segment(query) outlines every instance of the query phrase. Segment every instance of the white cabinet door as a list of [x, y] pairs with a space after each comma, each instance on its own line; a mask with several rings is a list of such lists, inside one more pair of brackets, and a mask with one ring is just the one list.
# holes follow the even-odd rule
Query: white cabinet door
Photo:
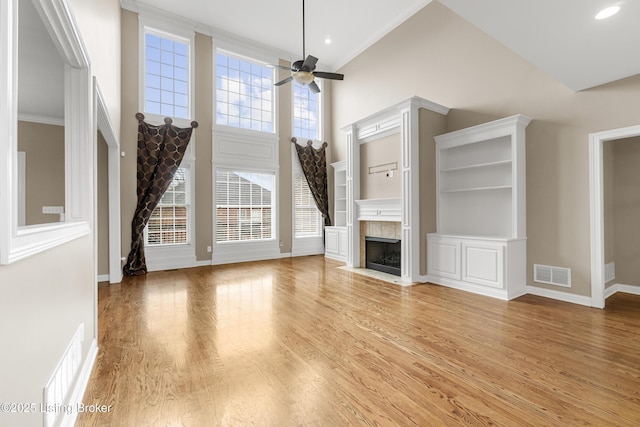
[[325, 228], [325, 251], [327, 254], [338, 255], [340, 251], [339, 242], [339, 230], [332, 228]]
[[460, 268], [461, 264], [460, 259], [460, 242], [456, 240], [452, 239], [428, 237], [428, 274], [431, 275], [460, 280], [461, 276]]
[[466, 282], [503, 289], [504, 285], [504, 245], [497, 244], [462, 242], [462, 280]]
[[348, 250], [348, 233], [347, 229], [341, 229], [340, 231], [339, 229], [338, 244], [338, 254], [346, 259]]

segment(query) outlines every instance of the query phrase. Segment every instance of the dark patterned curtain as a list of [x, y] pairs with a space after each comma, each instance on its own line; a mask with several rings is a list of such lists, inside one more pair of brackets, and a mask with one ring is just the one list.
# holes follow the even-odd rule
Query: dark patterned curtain
[[139, 113], [135, 115], [138, 120], [137, 182], [137, 192], [138, 200], [135, 213], [131, 224], [132, 230], [132, 238], [131, 249], [123, 270], [124, 275], [132, 276], [146, 274], [147, 270], [144, 252], [144, 238], [143, 231], [152, 213], [158, 204], [173, 179], [174, 175], [182, 160], [193, 130], [199, 125], [194, 121], [191, 128], [180, 128], [173, 126], [170, 118], [164, 118], [165, 124], [157, 126], [144, 122], [144, 115]]
[[317, 206], [324, 218], [324, 226], [330, 226], [331, 222], [329, 214], [328, 199], [328, 192], [326, 158], [325, 150], [328, 144], [325, 141], [320, 148], [316, 150], [312, 145], [312, 141], [308, 141], [306, 146], [300, 146], [297, 142], [296, 137], [291, 139], [294, 144], [297, 152], [301, 167]]

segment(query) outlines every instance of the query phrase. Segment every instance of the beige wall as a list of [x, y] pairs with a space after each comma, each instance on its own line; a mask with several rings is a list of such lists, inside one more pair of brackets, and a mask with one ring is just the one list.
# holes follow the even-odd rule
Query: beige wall
[[110, 273], [109, 268], [109, 208], [108, 165], [108, 146], [102, 134], [98, 132], [97, 148], [96, 152], [97, 160], [97, 223], [97, 234], [98, 256], [97, 263], [98, 275], [106, 275]]
[[137, 202], [136, 183], [137, 129], [137, 121], [134, 116], [138, 111], [138, 46], [138, 14], [121, 9], [122, 36], [121, 41], [121, 73], [122, 77], [121, 86], [121, 111], [122, 115], [120, 133], [121, 137], [120, 144], [121, 152], [124, 152], [124, 157], [121, 157], [120, 169], [121, 223], [121, 253], [123, 257], [127, 256], [131, 247], [131, 223]]
[[435, 150], [435, 143], [434, 136], [444, 133], [446, 128], [446, 116], [424, 109], [419, 109], [419, 130], [420, 134], [419, 138], [420, 144], [419, 148], [420, 164], [419, 168], [420, 180], [420, 275], [427, 275], [427, 247], [426, 234], [436, 232], [437, 215], [435, 202], [437, 190], [434, 177], [436, 173]]
[[212, 41], [210, 37], [196, 33], [195, 42], [195, 83], [194, 87], [196, 118], [199, 125], [195, 132], [195, 153], [196, 157], [195, 168], [196, 179], [195, 188], [195, 201], [196, 254], [197, 260], [204, 260], [211, 259], [211, 253], [207, 253], [207, 246], [211, 246], [213, 236], [212, 209], [212, 131], [213, 119], [212, 104], [213, 83], [212, 79], [213, 73]]
[[65, 206], [65, 135], [64, 126], [18, 121], [18, 151], [25, 152], [26, 165], [25, 206], [25, 225], [41, 224], [61, 221], [58, 214], [42, 214], [42, 206]]
[[[340, 127], [414, 95], [419, 96], [452, 108], [446, 120], [447, 132], [522, 112], [533, 119], [527, 130], [527, 187], [528, 283], [532, 285], [532, 263], [571, 267], [573, 286], [567, 292], [580, 295], [590, 295], [590, 271], [588, 133], [638, 124], [640, 120], [640, 75], [607, 85], [577, 93], [571, 91], [437, 2], [433, 2], [379, 41], [340, 70], [346, 79], [333, 87], [333, 138], [337, 145], [333, 161], [345, 158], [344, 138]], [[548, 286], [561, 292], [566, 289]]]
[[[612, 185], [605, 187], [605, 207], [610, 199], [610, 209], [605, 209], [605, 242], [611, 241], [611, 256], [607, 256], [605, 244], [606, 262], [614, 261], [616, 268], [616, 277], [612, 283], [640, 286], [640, 265], [638, 261], [640, 257], [640, 167], [640, 137], [604, 142], [605, 156], [609, 150], [613, 161], [607, 162], [605, 157], [605, 176], [612, 175]], [[611, 193], [610, 198], [607, 193]]]
[[[385, 198], [401, 198], [401, 188], [400, 157], [401, 151], [400, 134], [397, 133], [368, 143], [360, 145], [360, 169], [361, 173], [360, 196], [361, 199]], [[388, 167], [393, 169], [393, 176], [388, 176], [387, 172], [378, 172], [377, 166], [391, 164], [396, 164]], [[375, 167], [372, 174], [368, 169], [372, 167]]]
[[[7, 266], [0, 266], [0, 336], [3, 340], [0, 355], [0, 402], [33, 402], [39, 405], [43, 398], [43, 388], [51, 376], [79, 325], [84, 322], [85, 338], [82, 355], [86, 357], [89, 345], [95, 334], [95, 286], [93, 264], [93, 240], [89, 235]], [[0, 426], [42, 426], [42, 413], [18, 414], [0, 413]]]
[[120, 28], [120, 0], [68, 0], [70, 4], [81, 31], [83, 40], [91, 58], [92, 75], [96, 77], [105, 101], [106, 106], [112, 123], [115, 136], [119, 137], [121, 116], [121, 59], [120, 55], [121, 35]]
[[[82, 357], [86, 360], [91, 342], [96, 336], [96, 298], [94, 240], [93, 236], [88, 235], [20, 261], [0, 267], [0, 301], [2, 349], [0, 356], [0, 402], [42, 402], [44, 386], [52, 374], [71, 339], [80, 324], [84, 324], [85, 330]], [[97, 76], [106, 99], [116, 133], [119, 129], [120, 93], [119, 0], [70, 0], [71, 10], [80, 26], [81, 34], [90, 56], [93, 74]], [[0, 413], [0, 425], [23, 426], [42, 426], [43, 415], [39, 412], [30, 414], [21, 413], [17, 414]]]

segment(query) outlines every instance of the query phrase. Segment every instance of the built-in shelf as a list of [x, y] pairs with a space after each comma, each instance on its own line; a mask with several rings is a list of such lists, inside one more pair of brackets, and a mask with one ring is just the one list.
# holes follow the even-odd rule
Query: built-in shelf
[[463, 166], [454, 167], [440, 170], [440, 173], [444, 173], [460, 171], [468, 170], [472, 169], [490, 167], [504, 165], [511, 165], [511, 160], [500, 160], [502, 161], [497, 161], [484, 163], [474, 164]]
[[509, 186], [496, 186], [478, 187], [474, 187], [455, 189], [451, 189], [441, 190], [441, 193], [450, 193], [465, 192], [480, 191], [497, 190], [512, 189], [512, 186], [508, 185]]
[[526, 242], [525, 129], [531, 119], [521, 114], [503, 119], [435, 137], [438, 199], [437, 208], [437, 233], [427, 234], [427, 269], [430, 280], [440, 284], [505, 299], [511, 299], [524, 294], [526, 286]]

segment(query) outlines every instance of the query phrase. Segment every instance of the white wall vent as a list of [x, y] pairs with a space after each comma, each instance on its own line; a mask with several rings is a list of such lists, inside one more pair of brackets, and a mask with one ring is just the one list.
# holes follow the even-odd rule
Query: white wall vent
[[536, 282], [549, 284], [566, 287], [571, 287], [571, 269], [567, 268], [534, 264], [534, 281]]
[[615, 279], [615, 262], [610, 262], [612, 263], [605, 264], [604, 272], [605, 276], [605, 283], [607, 283]]
[[80, 368], [82, 360], [82, 344], [84, 340], [84, 325], [82, 322], [79, 326], [51, 377], [44, 388], [44, 398], [43, 405], [40, 409], [44, 414], [44, 425], [47, 427], [56, 425], [61, 415], [67, 414], [74, 409], [69, 406], [67, 401], [69, 392], [76, 378]]

